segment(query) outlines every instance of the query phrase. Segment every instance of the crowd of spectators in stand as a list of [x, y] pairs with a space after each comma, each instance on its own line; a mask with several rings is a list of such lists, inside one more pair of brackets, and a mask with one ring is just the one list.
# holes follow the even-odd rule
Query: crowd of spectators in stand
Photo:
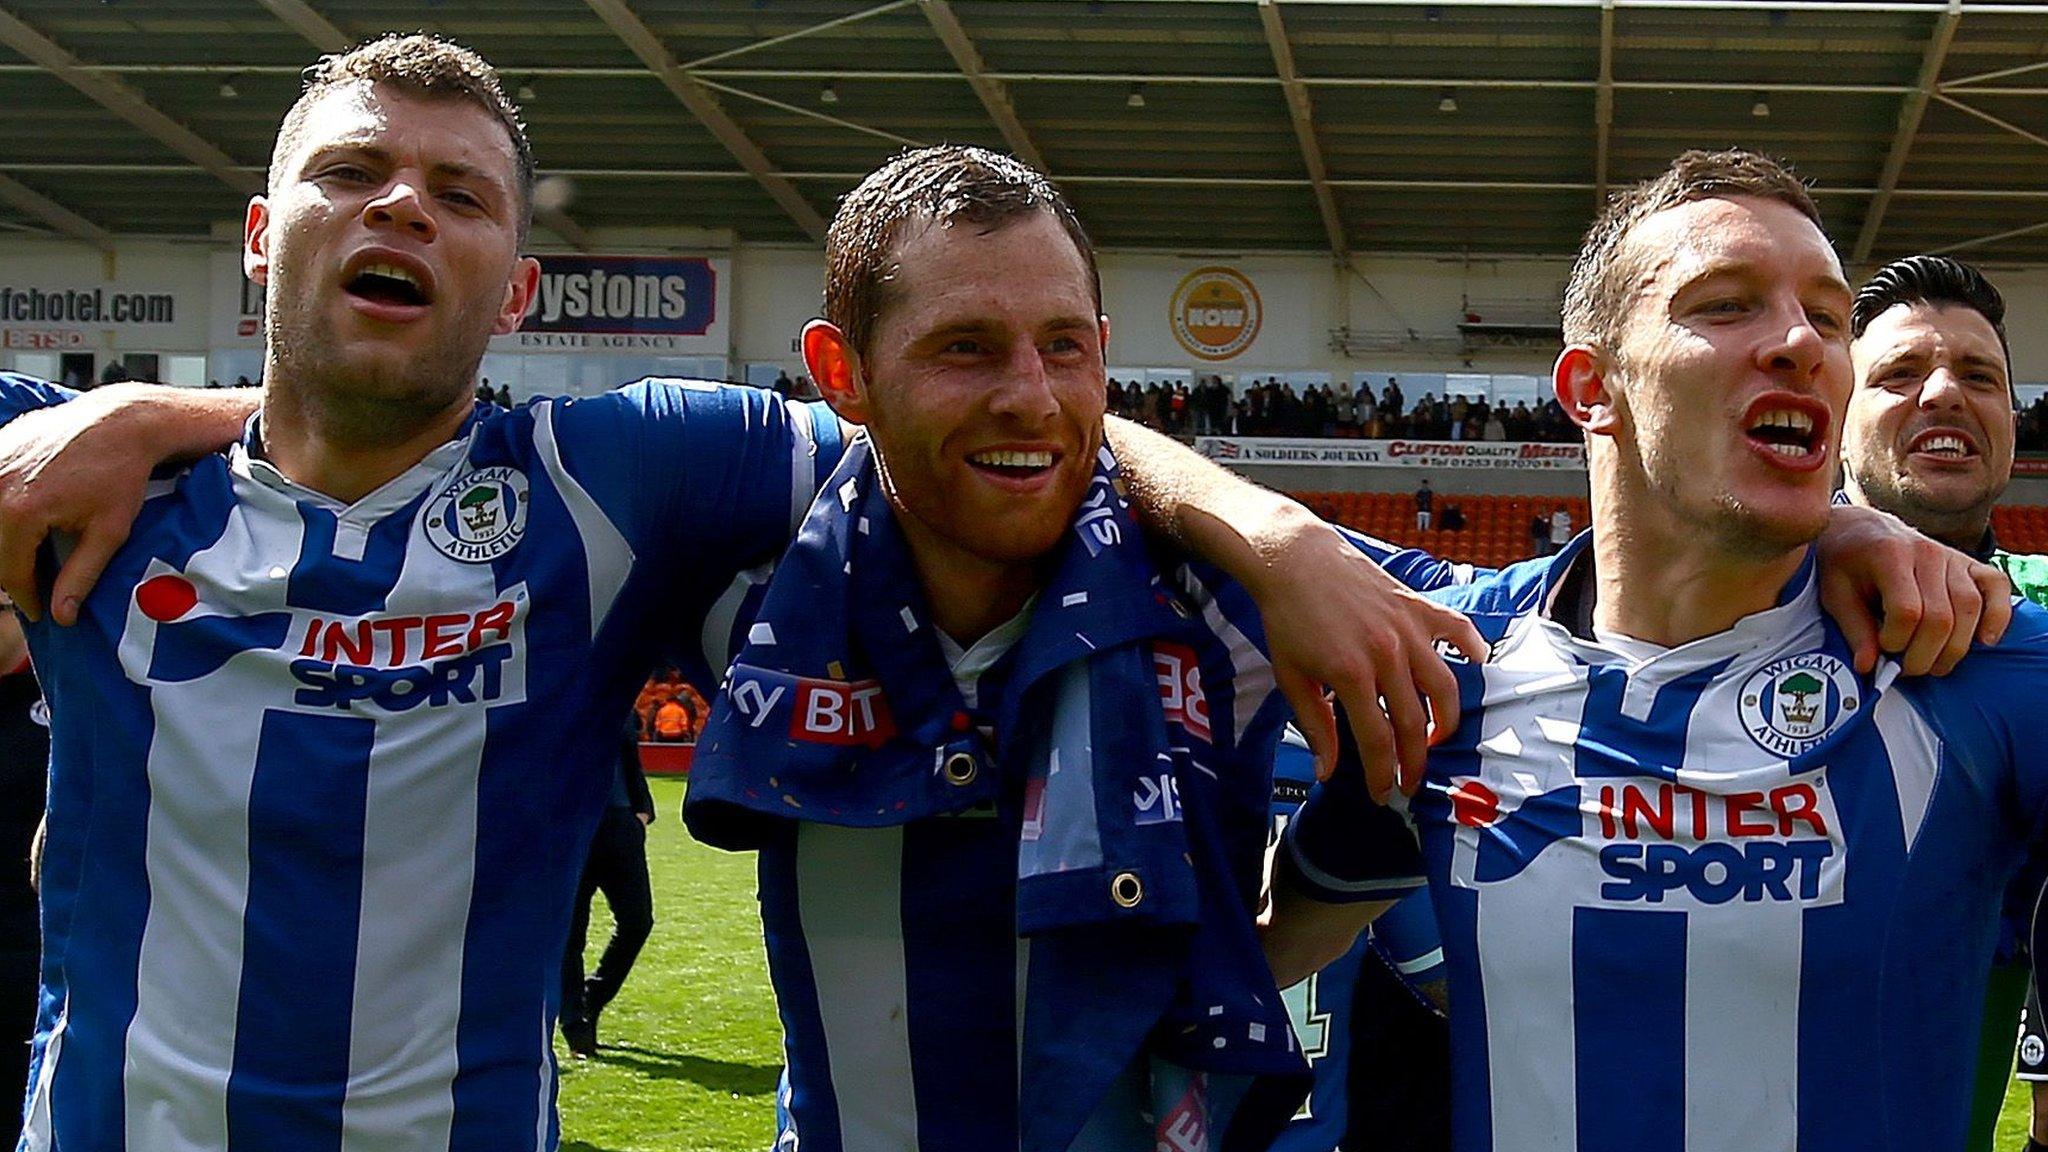
[[671, 667], [656, 672], [644, 685], [637, 699], [634, 711], [641, 741], [652, 743], [694, 744], [708, 717], [709, 705], [697, 691], [683, 680], [679, 672]]
[[1199, 377], [1194, 384], [1108, 380], [1109, 411], [1174, 436], [1223, 435], [1540, 442], [1567, 443], [1579, 440], [1579, 433], [1553, 398], [1533, 408], [1525, 401], [1497, 406], [1460, 396], [1439, 397], [1428, 392], [1410, 402], [1393, 376], [1376, 395], [1370, 387], [1311, 385], [1299, 392], [1292, 383], [1271, 379], [1253, 382], [1238, 395], [1217, 376]]
[[[1311, 385], [1302, 391], [1279, 379], [1255, 380], [1239, 395], [1217, 376], [1197, 377], [1194, 384], [1108, 380], [1108, 411], [1179, 438], [1214, 435], [1571, 443], [1582, 438], [1554, 399], [1545, 399], [1533, 409], [1526, 401], [1491, 406], [1486, 400], [1426, 393], [1409, 405], [1397, 378], [1389, 376], [1376, 395], [1370, 387]], [[2019, 409], [2016, 449], [2021, 452], [2048, 452], [2048, 393]], [[781, 372], [770, 388], [780, 396], [798, 400], [819, 400], [819, 391], [808, 376]], [[512, 408], [510, 389], [484, 378], [477, 387], [478, 400]], [[109, 362], [98, 384], [124, 382], [130, 375], [119, 362]], [[73, 376], [64, 383], [82, 390], [96, 386], [90, 378]], [[241, 375], [232, 387], [249, 387], [259, 383]], [[227, 387], [219, 380], [208, 380], [207, 388]]]

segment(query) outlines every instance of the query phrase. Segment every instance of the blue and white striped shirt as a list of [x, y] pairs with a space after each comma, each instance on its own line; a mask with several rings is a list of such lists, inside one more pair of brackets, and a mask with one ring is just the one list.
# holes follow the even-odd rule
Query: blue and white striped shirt
[[1486, 665], [1456, 664], [1466, 710], [1455, 738], [1432, 752], [1425, 787], [1412, 804], [1444, 939], [1453, 1009], [1456, 1147], [1462, 1152], [1725, 1152], [1959, 1148], [1964, 1141], [1983, 995], [2005, 884], [2029, 849], [2048, 804], [2048, 775], [2034, 753], [2048, 736], [2039, 694], [2048, 670], [2048, 615], [2022, 604], [2003, 644], [1976, 652], [1946, 679], [1902, 679], [1888, 662], [1874, 678], [1855, 674], [1838, 630], [1820, 613], [1809, 561], [1776, 605], [1722, 632], [1666, 651], [1583, 638], [1550, 618], [1546, 609], [1563, 574], [1591, 549], [1585, 535], [1560, 555], [1434, 595], [1468, 612], [1494, 647]]
[[[30, 627], [35, 662], [51, 703], [54, 742], [44, 889], [44, 976], [25, 1149], [73, 1152], [549, 1150], [558, 1142], [550, 1039], [572, 894], [609, 782], [615, 731], [651, 661], [674, 652], [702, 684], [714, 671], [687, 656], [739, 566], [775, 556], [839, 452], [839, 425], [829, 414], [740, 388], [649, 383], [591, 399], [536, 403], [508, 414], [482, 405], [459, 436], [371, 495], [347, 507], [288, 481], [243, 442], [158, 484], [75, 628]], [[61, 389], [0, 376], [0, 406], [9, 415], [64, 399]]]

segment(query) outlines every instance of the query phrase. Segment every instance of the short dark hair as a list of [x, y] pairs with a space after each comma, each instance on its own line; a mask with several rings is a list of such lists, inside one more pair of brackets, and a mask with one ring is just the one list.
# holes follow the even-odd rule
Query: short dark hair
[[536, 162], [518, 108], [505, 94], [496, 70], [476, 52], [446, 39], [421, 33], [407, 34], [389, 33], [340, 53], [325, 55], [304, 71], [302, 92], [280, 122], [270, 163], [273, 179], [292, 149], [309, 109], [327, 92], [350, 83], [384, 84], [427, 98], [469, 101], [491, 115], [505, 130], [515, 150], [520, 242], [523, 246], [530, 230]]
[[1760, 154], [1735, 149], [1718, 151], [1689, 150], [1676, 157], [1661, 175], [1613, 194], [1586, 234], [1567, 281], [1563, 310], [1564, 343], [1613, 347], [1640, 263], [1623, 249], [1629, 232], [1644, 219], [1665, 210], [1701, 200], [1741, 196], [1777, 201], [1792, 206], [1825, 232], [1818, 209], [1804, 183], [1786, 165]]
[[1998, 337], [2008, 370], [2012, 361], [2004, 323], [2006, 307], [2002, 295], [1977, 267], [1951, 257], [1938, 255], [1914, 255], [1889, 263], [1878, 270], [1854, 295], [1851, 318], [1851, 338], [1859, 338], [1876, 318], [1895, 305], [1958, 305], [1978, 312], [1989, 323]]
[[990, 231], [1036, 212], [1050, 212], [1075, 245], [1086, 266], [1096, 313], [1101, 313], [1101, 286], [1094, 248], [1067, 199], [1042, 173], [1007, 155], [979, 147], [943, 145], [903, 151], [882, 165], [843, 198], [826, 236], [827, 270], [823, 301], [824, 317], [844, 332], [857, 355], [867, 357], [879, 317], [888, 302], [896, 248], [907, 222], [921, 218], [945, 227], [961, 222]]

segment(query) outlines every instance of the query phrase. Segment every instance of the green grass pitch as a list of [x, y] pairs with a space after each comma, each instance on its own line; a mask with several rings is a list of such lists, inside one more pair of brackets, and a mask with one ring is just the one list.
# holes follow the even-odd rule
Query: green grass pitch
[[[684, 787], [678, 780], [651, 780], [658, 816], [647, 841], [657, 920], [651, 938], [618, 999], [601, 1015], [599, 1056], [593, 1060], [573, 1060], [557, 1038], [564, 1152], [765, 1152], [773, 1140], [773, 1096], [781, 1065], [780, 1036], [761, 943], [753, 855], [721, 852], [690, 841], [679, 817]], [[589, 961], [592, 965], [611, 927], [601, 897], [592, 914]]]
[[[656, 906], [655, 930], [626, 987], [600, 1021], [601, 1054], [594, 1060], [575, 1060], [556, 1042], [563, 1069], [561, 1099], [564, 1152], [766, 1152], [773, 1138], [773, 1095], [781, 1063], [779, 1034], [761, 946], [752, 855], [724, 853], [696, 844], [685, 835], [679, 817], [683, 784], [659, 779], [650, 782], [660, 817], [650, 830], [649, 854]], [[2000, 1120], [1996, 1152], [2016, 1152], [2025, 1144], [2025, 1090], [2015, 1083]], [[610, 929], [600, 898], [591, 928], [591, 963]]]

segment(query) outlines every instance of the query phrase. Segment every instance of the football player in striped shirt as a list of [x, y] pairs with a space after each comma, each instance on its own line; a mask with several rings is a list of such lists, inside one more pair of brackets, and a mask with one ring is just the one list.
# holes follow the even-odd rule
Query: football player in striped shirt
[[43, 885], [44, 982], [23, 1148], [90, 1152], [246, 1149], [545, 1149], [557, 1144], [550, 1034], [573, 887], [606, 790], [612, 732], [658, 647], [686, 648], [739, 566], [773, 557], [840, 447], [830, 414], [742, 390], [645, 385], [586, 400], [503, 411], [472, 400], [474, 373], [491, 335], [516, 329], [536, 286], [537, 264], [522, 256], [534, 169], [522, 128], [485, 62], [452, 44], [421, 36], [387, 38], [317, 64], [279, 131], [267, 192], [249, 205], [244, 266], [268, 290], [264, 407], [243, 431], [248, 400], [158, 392], [125, 408], [17, 377], [0, 378], [0, 409], [22, 429], [62, 429], [102, 411], [159, 448], [214, 449], [124, 506], [133, 531], [81, 538], [71, 560], [108, 563], [90, 594], [67, 582], [55, 609], [72, 627], [31, 624], [30, 644], [50, 698], [54, 742]]
[[[391, 37], [320, 63], [280, 130], [267, 193], [249, 205], [244, 266], [268, 290], [264, 407], [227, 395], [121, 389], [82, 398], [22, 377], [0, 377], [7, 546], [0, 582], [36, 597], [32, 563], [44, 527], [81, 529], [54, 586], [53, 617], [29, 630], [53, 716], [53, 766], [43, 908], [46, 958], [25, 1147], [80, 1152], [288, 1149], [552, 1149], [558, 1141], [550, 1035], [576, 877], [608, 787], [610, 740], [647, 668], [664, 653], [709, 687], [701, 639], [728, 626], [749, 583], [735, 574], [780, 552], [841, 450], [838, 420], [757, 390], [650, 382], [598, 397], [501, 410], [474, 404], [471, 382], [490, 335], [516, 330], [536, 285], [537, 265], [520, 255], [531, 205], [532, 155], [489, 66], [467, 50], [426, 37]], [[1334, 603], [1357, 634], [1379, 628], [1390, 582], [1317, 587], [1365, 566], [1330, 532], [1199, 471], [1194, 488], [1160, 477], [1154, 516], [1186, 499], [1195, 539], [1226, 538], [1255, 575], [1278, 553], [1319, 593], [1279, 617], [1328, 647]], [[1388, 747], [1423, 743], [1412, 668], [1441, 667], [1419, 632], [1395, 681], [1353, 652], [1330, 661], [1352, 693], [1408, 695], [1413, 723], [1377, 722]], [[68, 443], [79, 504], [34, 490], [59, 484], [49, 453]], [[168, 450], [199, 458], [142, 494], [146, 464]], [[1320, 704], [1310, 666], [1298, 686]]]
[[[1246, 591], [1138, 533], [1102, 430], [1107, 333], [1091, 246], [1063, 197], [1027, 165], [977, 148], [939, 147], [899, 155], [846, 196], [828, 234], [826, 312], [803, 336], [809, 371], [840, 415], [865, 427], [775, 572], [698, 745], [685, 817], [700, 840], [759, 852], [761, 909], [788, 1060], [779, 1144], [819, 1152], [912, 1152], [967, 1148], [1133, 1152], [1262, 1147], [1293, 1111], [1306, 1077], [1272, 967], [1304, 975], [1349, 944], [1373, 906], [1312, 907], [1283, 879], [1263, 939], [1256, 925], [1272, 750], [1286, 712]], [[1390, 627], [1418, 627], [1479, 655], [1455, 613], [1424, 612]], [[1406, 834], [1383, 809], [1351, 833], [1393, 844]], [[1411, 579], [1435, 580], [1439, 562], [1379, 554]], [[1254, 1078], [1294, 1081], [1291, 1094]]]
[[[2015, 608], [2002, 645], [1979, 650], [1944, 678], [1906, 678], [1891, 660], [1859, 671], [1866, 650], [1820, 613], [1810, 544], [1826, 520], [1850, 371], [1851, 294], [1804, 186], [1778, 164], [1750, 153], [1693, 153], [1612, 201], [1588, 234], [1566, 291], [1564, 351], [1554, 373], [1560, 401], [1587, 434], [1594, 526], [1559, 554], [1439, 595], [1467, 612], [1494, 646], [1487, 662], [1458, 666], [1465, 712], [1458, 735], [1432, 751], [1426, 785], [1411, 804], [1443, 933], [1453, 1011], [1455, 1146], [1463, 1152], [1535, 1149], [1832, 1150], [1961, 1148], [1965, 1137], [1984, 991], [2004, 890], [2048, 813], [2048, 775], [2032, 753], [2048, 736], [2036, 689], [2048, 667], [2048, 622], [2031, 604]], [[2002, 599], [2002, 581], [1975, 567], [1987, 598]], [[1342, 869], [1341, 851], [1324, 851], [1318, 867]]]

